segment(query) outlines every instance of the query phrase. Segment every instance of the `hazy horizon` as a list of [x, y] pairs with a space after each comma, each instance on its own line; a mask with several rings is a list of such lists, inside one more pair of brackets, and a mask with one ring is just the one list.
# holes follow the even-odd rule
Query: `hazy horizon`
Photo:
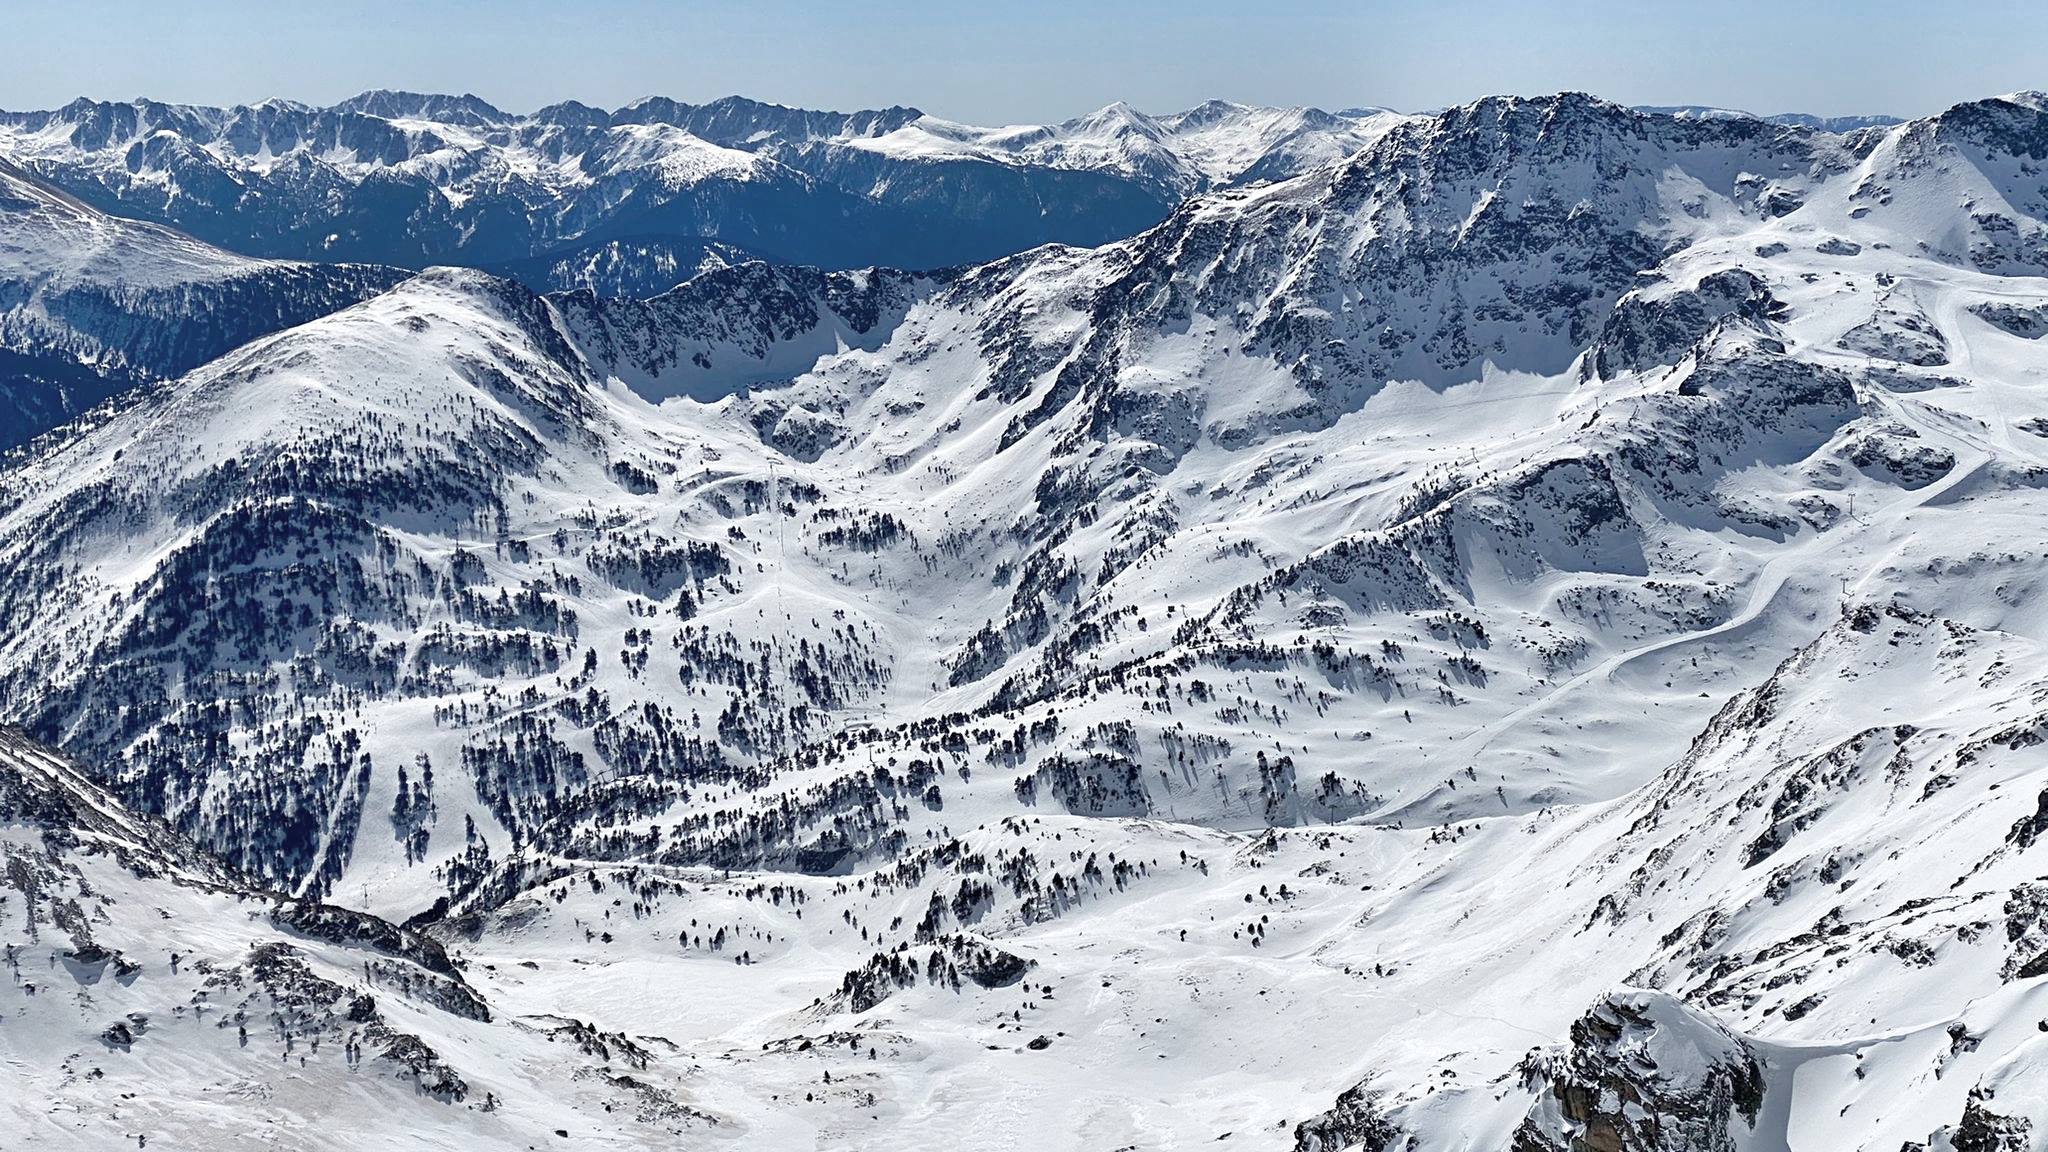
[[[81, 93], [62, 101], [0, 107], [9, 112], [56, 111], [78, 99], [117, 104], [145, 100], [198, 108], [250, 107], [277, 99], [312, 108], [332, 107], [357, 97], [383, 92], [428, 96], [477, 99], [510, 116], [532, 115], [549, 106], [572, 103], [614, 112], [644, 101], [667, 98], [697, 107], [726, 99], [741, 99], [767, 105], [817, 112], [851, 114], [902, 105], [939, 118], [987, 127], [1061, 122], [1085, 116], [1120, 102], [1148, 115], [1163, 116], [1189, 111], [1220, 96], [1174, 106], [1150, 106], [1119, 98], [1076, 111], [1064, 109], [1059, 115], [974, 121], [913, 103], [898, 101], [852, 104], [826, 104], [794, 101], [756, 92], [736, 91], [687, 100], [666, 92], [649, 92], [617, 103], [589, 100], [569, 95], [535, 104], [510, 104], [467, 90], [418, 87], [370, 86], [327, 99], [309, 100], [278, 94], [247, 100], [168, 100], [147, 92], [128, 95]], [[1706, 101], [1637, 102], [1617, 100], [1601, 92], [1567, 88], [1538, 91], [1487, 91], [1458, 102], [1415, 108], [1396, 107], [1377, 101], [1331, 102], [1322, 104], [1252, 99], [1226, 100], [1245, 107], [1314, 107], [1327, 112], [1379, 110], [1405, 115], [1426, 115], [1491, 97], [1538, 98], [1568, 92], [1584, 92], [1596, 98], [1643, 111], [1706, 109], [1764, 117], [1807, 114], [1828, 118], [1867, 116], [1908, 120], [1921, 113], [1905, 115], [1886, 110], [1859, 110], [1821, 113], [1809, 108], [1750, 107]], [[1973, 99], [2010, 95], [2020, 90], [1987, 92]]]
[[1349, 4], [1276, 0], [1252, 12], [1213, 0], [1132, 0], [1110, 10], [1059, 0], [1021, 11], [967, 11], [919, 0], [834, 4], [769, 0], [748, 6], [615, 0], [569, 5], [523, 0], [352, 0], [313, 7], [226, 0], [167, 6], [131, 0], [97, 0], [64, 7], [0, 0], [18, 50], [0, 85], [0, 108], [56, 108], [80, 96], [230, 106], [277, 98], [324, 106], [372, 88], [474, 94], [507, 111], [523, 112], [568, 99], [611, 109], [652, 94], [698, 103], [733, 94], [785, 105], [840, 110], [906, 104], [947, 119], [986, 124], [1060, 121], [1120, 100], [1150, 112], [1172, 112], [1218, 98], [1250, 104], [1430, 110], [1490, 95], [1585, 91], [1629, 105], [1707, 105], [1770, 114], [1921, 116], [1966, 100], [2048, 85], [2048, 9], [2000, 1], [1950, 6], [1937, 24], [1922, 7], [1891, 0], [1787, 5], [1737, 0], [1708, 11], [1646, 9], [1637, 3], [1535, 0], [1506, 11], [1471, 0], [1380, 0]]

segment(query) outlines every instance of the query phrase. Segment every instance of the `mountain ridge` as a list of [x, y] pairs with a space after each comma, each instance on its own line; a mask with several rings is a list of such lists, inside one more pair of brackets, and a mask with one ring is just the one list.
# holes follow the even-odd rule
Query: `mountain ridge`
[[212, 243], [260, 256], [388, 263], [509, 265], [637, 235], [732, 245], [786, 262], [840, 268], [869, 264], [924, 268], [981, 261], [1051, 241], [1094, 245], [1151, 225], [1180, 195], [1227, 180], [1285, 177], [1346, 150], [1359, 138], [1358, 122], [1328, 113], [1210, 106], [1198, 125], [1186, 114], [1167, 121], [1192, 133], [1184, 156], [1161, 121], [1109, 111], [1055, 125], [985, 130], [939, 121], [906, 107], [847, 113], [810, 111], [733, 97], [695, 106], [653, 96], [609, 112], [567, 102], [515, 117], [473, 98], [374, 90], [322, 109], [278, 100], [231, 108], [80, 100], [48, 112], [0, 113], [0, 153], [106, 210], [171, 224]]
[[[1200, 193], [1134, 237], [1091, 249], [1050, 244], [937, 275], [723, 263], [650, 300], [542, 292], [474, 268], [434, 267], [364, 302], [243, 346], [0, 469], [0, 714], [89, 761], [107, 792], [300, 903], [343, 905], [425, 934], [460, 980], [415, 959], [387, 977], [346, 941], [292, 945], [328, 987], [256, 1057], [158, 1026], [194, 989], [153, 970], [134, 984], [32, 1000], [49, 1036], [30, 1073], [92, 1135], [114, 1125], [62, 1063], [110, 1026], [98, 996], [149, 1019], [114, 1072], [129, 1085], [170, 1061], [271, 1086], [251, 1114], [409, 1126], [445, 1146], [521, 1147], [537, 1134], [648, 1148], [703, 1134], [852, 1147], [1187, 1144], [1696, 1152], [1754, 1148], [2038, 1147], [2048, 1132], [2048, 897], [2039, 881], [2048, 814], [2039, 490], [2048, 480], [2048, 104], [2022, 95], [1841, 135], [1746, 117], [1659, 116], [1572, 93], [1487, 99], [1389, 125], [1361, 149], [1285, 181]], [[219, 907], [156, 925], [161, 890], [94, 875], [117, 898], [100, 933], [133, 956], [187, 932], [222, 966], [278, 971]], [[428, 1051], [392, 1043], [405, 1094], [364, 1106], [291, 1088], [351, 1083], [354, 996]], [[197, 1137], [222, 1123], [179, 1098], [159, 1105], [162, 1129]]]
[[268, 332], [286, 328], [382, 291], [403, 277], [399, 270], [369, 266], [300, 264], [249, 259], [216, 249], [164, 228], [109, 216], [0, 159], [0, 355], [8, 360], [0, 385], [0, 451], [4, 451], [135, 385], [175, 376]]

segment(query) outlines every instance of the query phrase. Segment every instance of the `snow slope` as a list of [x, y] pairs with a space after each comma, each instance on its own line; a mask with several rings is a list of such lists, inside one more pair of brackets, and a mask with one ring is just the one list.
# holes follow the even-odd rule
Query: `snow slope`
[[108, 216], [0, 160], [0, 366], [0, 449], [10, 448], [138, 381], [175, 376], [261, 334], [297, 324], [375, 294], [401, 278], [397, 271], [370, 267], [296, 265], [234, 256], [164, 228]]
[[[1141, 236], [1093, 250], [1049, 247], [936, 277], [725, 266], [648, 302], [537, 293], [479, 272], [437, 268], [361, 305], [250, 344], [0, 473], [0, 708], [85, 761], [119, 801], [219, 856], [241, 881], [427, 926], [491, 1020], [409, 1010], [404, 1022], [465, 1084], [396, 1109], [451, 1146], [670, 1146], [677, 1138], [845, 1147], [1136, 1147], [1772, 1149], [2043, 1148], [2048, 799], [2038, 492], [2048, 468], [2048, 199], [2037, 174], [2048, 104], [2024, 94], [1849, 135], [1741, 118], [1647, 115], [1581, 96], [1497, 98], [1393, 125], [1354, 155], [1286, 182], [1196, 196]], [[108, 1026], [95, 1012], [43, 999], [42, 1073]], [[336, 1132], [383, 1102], [270, 1089], [264, 1106]], [[160, 929], [125, 899], [103, 934], [133, 956], [214, 923]], [[250, 1056], [177, 1045], [194, 1084], [227, 1082]], [[158, 1131], [225, 1140], [251, 1118], [178, 1110]], [[301, 1083], [366, 1084], [329, 1038]]]

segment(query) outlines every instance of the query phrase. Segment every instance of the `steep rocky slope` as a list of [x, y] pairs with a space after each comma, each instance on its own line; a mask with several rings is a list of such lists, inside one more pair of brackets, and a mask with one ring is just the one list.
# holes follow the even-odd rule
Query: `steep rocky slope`
[[11, 1086], [0, 1102], [11, 1137], [37, 1147], [254, 1146], [287, 1129], [296, 1147], [345, 1148], [372, 1142], [423, 1148], [505, 1147], [559, 1125], [615, 1127], [614, 1106], [635, 1107], [636, 1129], [672, 1137], [713, 1127], [716, 1119], [676, 1101], [677, 1073], [646, 1070], [647, 1055], [627, 1038], [598, 1032], [585, 1022], [553, 1017], [505, 1018], [481, 997], [468, 976], [475, 969], [425, 934], [355, 911], [253, 890], [158, 821], [126, 810], [71, 763], [10, 730], [0, 730], [0, 914], [13, 1001], [0, 1021], [0, 1054]]

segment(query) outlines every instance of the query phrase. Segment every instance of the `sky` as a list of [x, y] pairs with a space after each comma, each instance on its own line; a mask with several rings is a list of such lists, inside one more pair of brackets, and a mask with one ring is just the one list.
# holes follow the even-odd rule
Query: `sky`
[[472, 93], [514, 112], [569, 98], [610, 108], [653, 93], [693, 102], [734, 94], [799, 106], [845, 109], [903, 104], [969, 123], [1063, 120], [1117, 100], [1160, 113], [1219, 98], [1262, 104], [1426, 110], [1491, 94], [1582, 90], [1630, 104], [1707, 104], [1765, 113], [1921, 115], [1967, 99], [2048, 85], [2048, 3], [1980, 0], [1937, 5], [1906, 0], [1712, 0], [1708, 3], [1601, 0], [1022, 0], [1018, 2], [899, 0], [325, 0], [0, 0], [7, 45], [0, 73], [0, 108], [51, 108], [78, 96], [234, 105], [279, 96], [322, 105], [372, 87]]

